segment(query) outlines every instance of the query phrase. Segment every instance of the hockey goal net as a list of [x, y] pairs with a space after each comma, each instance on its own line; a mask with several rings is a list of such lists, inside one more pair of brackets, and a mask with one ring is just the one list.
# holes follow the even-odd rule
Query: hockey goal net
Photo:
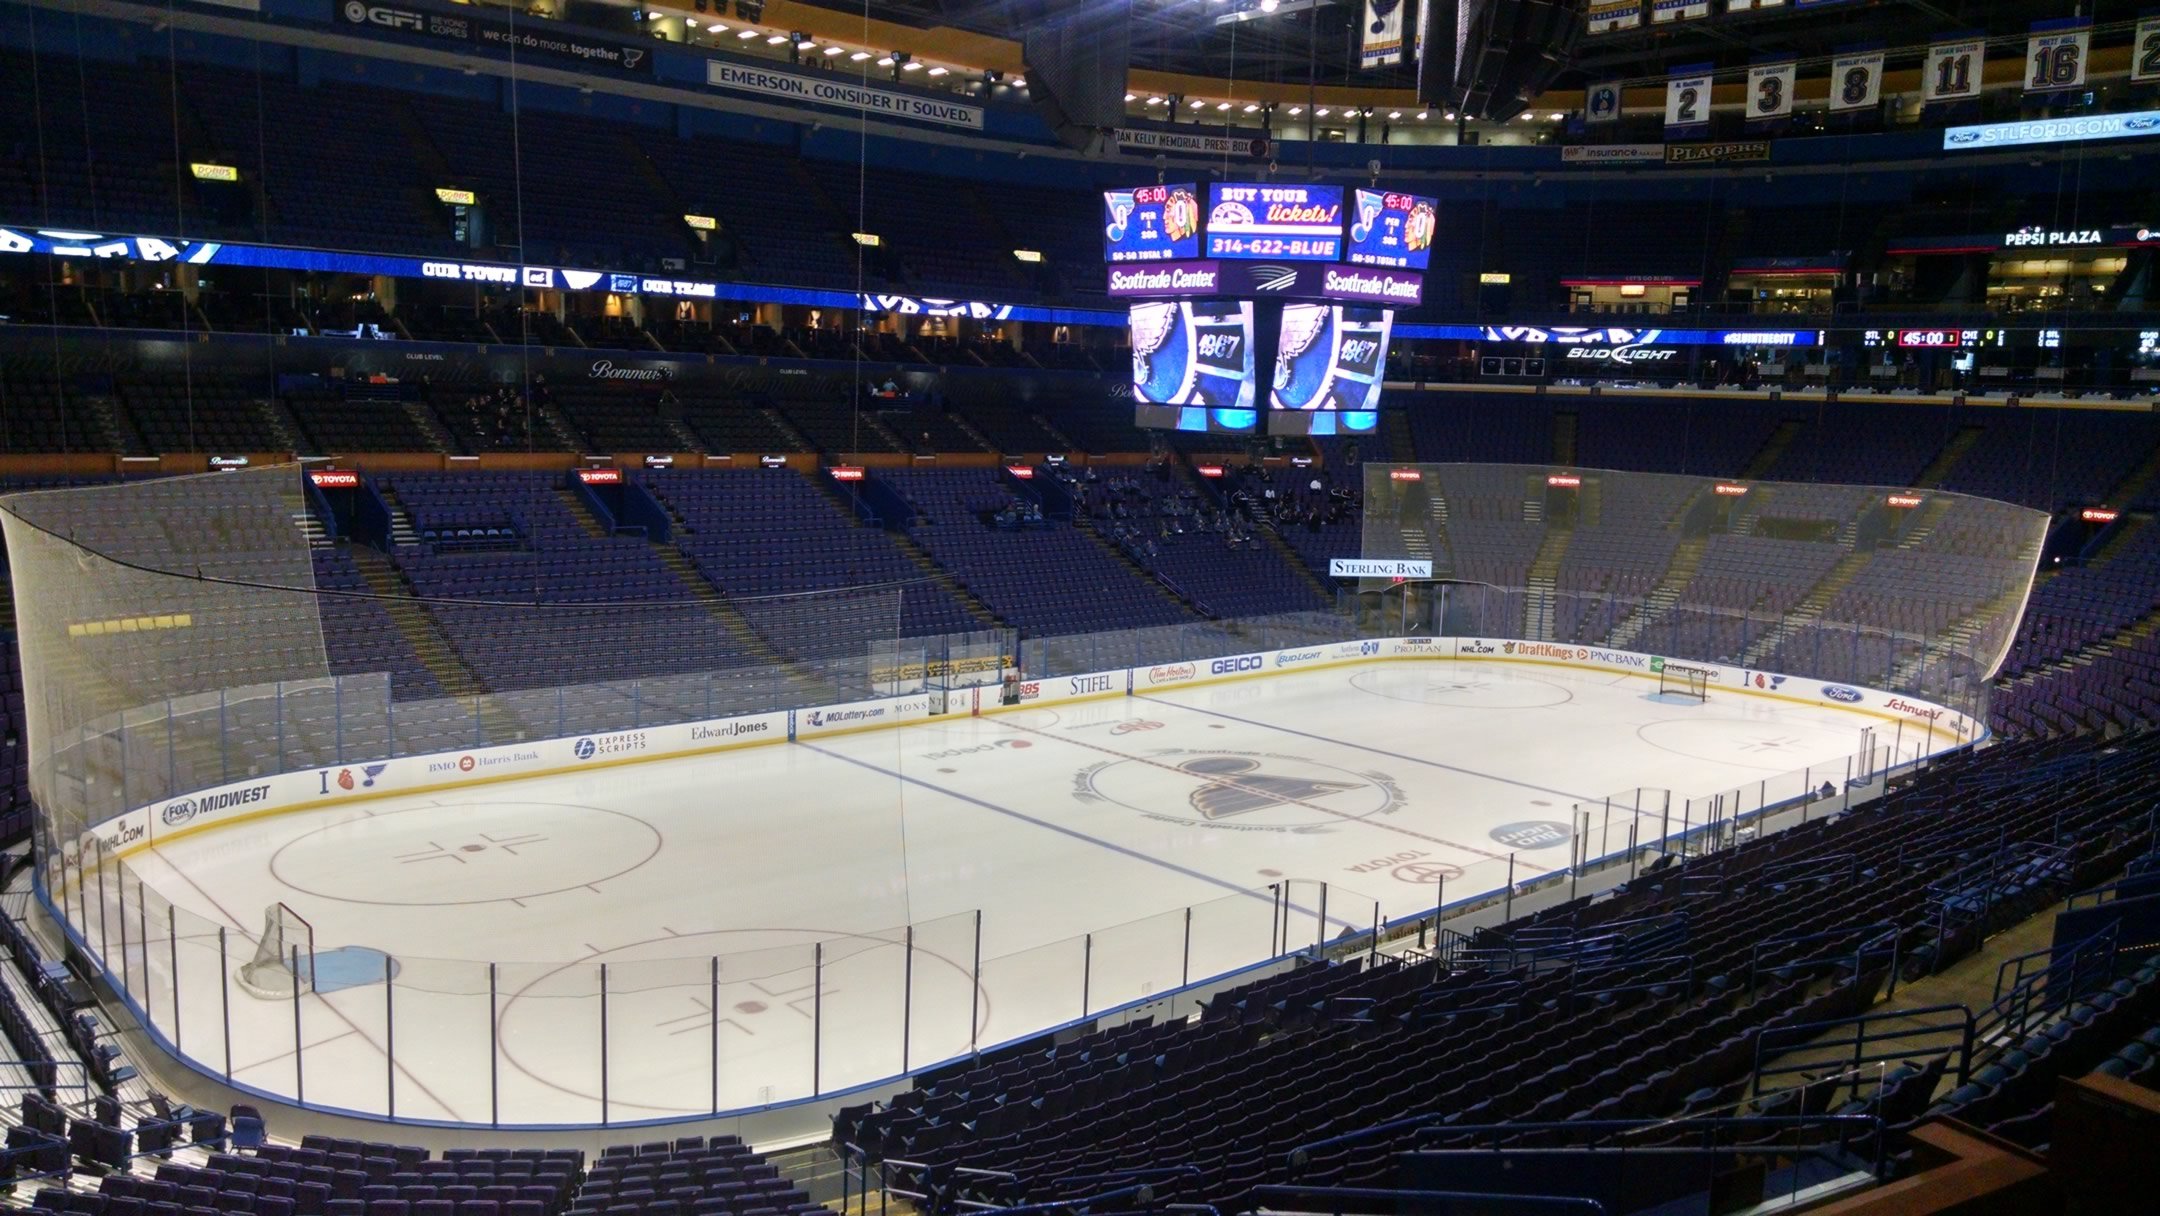
[[313, 991], [315, 940], [312, 925], [284, 902], [269, 905], [264, 914], [264, 926], [253, 957], [236, 971], [235, 981], [242, 990], [255, 997], [268, 1000], [290, 1000], [300, 991]]
[[1659, 673], [1659, 696], [1668, 694], [1706, 702], [1709, 672], [1705, 669], [1666, 662]]

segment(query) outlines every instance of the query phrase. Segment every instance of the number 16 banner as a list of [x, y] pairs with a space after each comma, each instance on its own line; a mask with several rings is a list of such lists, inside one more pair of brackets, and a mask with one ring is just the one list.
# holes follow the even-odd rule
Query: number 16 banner
[[1682, 133], [1705, 128], [1709, 120], [1714, 65], [1706, 63], [1674, 67], [1668, 81], [1665, 126], [1668, 131]]
[[2024, 66], [2025, 92], [2043, 92], [2082, 88], [2086, 81], [2086, 61], [2089, 48], [2090, 22], [2083, 17], [2032, 23]]

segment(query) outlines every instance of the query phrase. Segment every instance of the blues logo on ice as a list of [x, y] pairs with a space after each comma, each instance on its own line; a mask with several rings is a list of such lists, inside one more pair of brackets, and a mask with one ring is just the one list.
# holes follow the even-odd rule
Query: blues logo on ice
[[1400, 809], [1406, 801], [1398, 783], [1386, 773], [1353, 771], [1295, 756], [1243, 751], [1165, 749], [1146, 757], [1108, 761], [1085, 768], [1075, 775], [1073, 793], [1081, 802], [1114, 804], [1158, 820], [1232, 830], [1315, 833]]

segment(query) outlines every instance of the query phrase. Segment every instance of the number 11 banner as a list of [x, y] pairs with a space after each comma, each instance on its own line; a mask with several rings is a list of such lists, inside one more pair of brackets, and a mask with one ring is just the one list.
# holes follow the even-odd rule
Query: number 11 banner
[[1706, 63], [1674, 67], [1668, 81], [1665, 126], [1668, 133], [1686, 133], [1704, 130], [1708, 126], [1714, 65]]
[[2083, 18], [2069, 18], [2032, 23], [2024, 67], [2024, 86], [2026, 92], [2044, 92], [2083, 88], [2086, 82], [2086, 61], [2089, 48], [2090, 20]]
[[1981, 92], [1981, 70], [1985, 56], [1985, 38], [1975, 36], [1930, 43], [1923, 73], [1923, 101], [1929, 103], [1977, 98]]

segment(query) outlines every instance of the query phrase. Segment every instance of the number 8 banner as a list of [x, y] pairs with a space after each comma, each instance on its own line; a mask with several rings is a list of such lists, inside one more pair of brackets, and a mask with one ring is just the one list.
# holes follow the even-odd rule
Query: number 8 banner
[[2082, 88], [2086, 81], [2086, 62], [2089, 46], [2090, 22], [2083, 17], [2032, 23], [2024, 66], [2025, 92], [2042, 92]]
[[1829, 90], [1829, 107], [1832, 112], [1863, 110], [1879, 105], [1884, 52], [1877, 50], [1863, 53], [1840, 54], [1833, 60]]

